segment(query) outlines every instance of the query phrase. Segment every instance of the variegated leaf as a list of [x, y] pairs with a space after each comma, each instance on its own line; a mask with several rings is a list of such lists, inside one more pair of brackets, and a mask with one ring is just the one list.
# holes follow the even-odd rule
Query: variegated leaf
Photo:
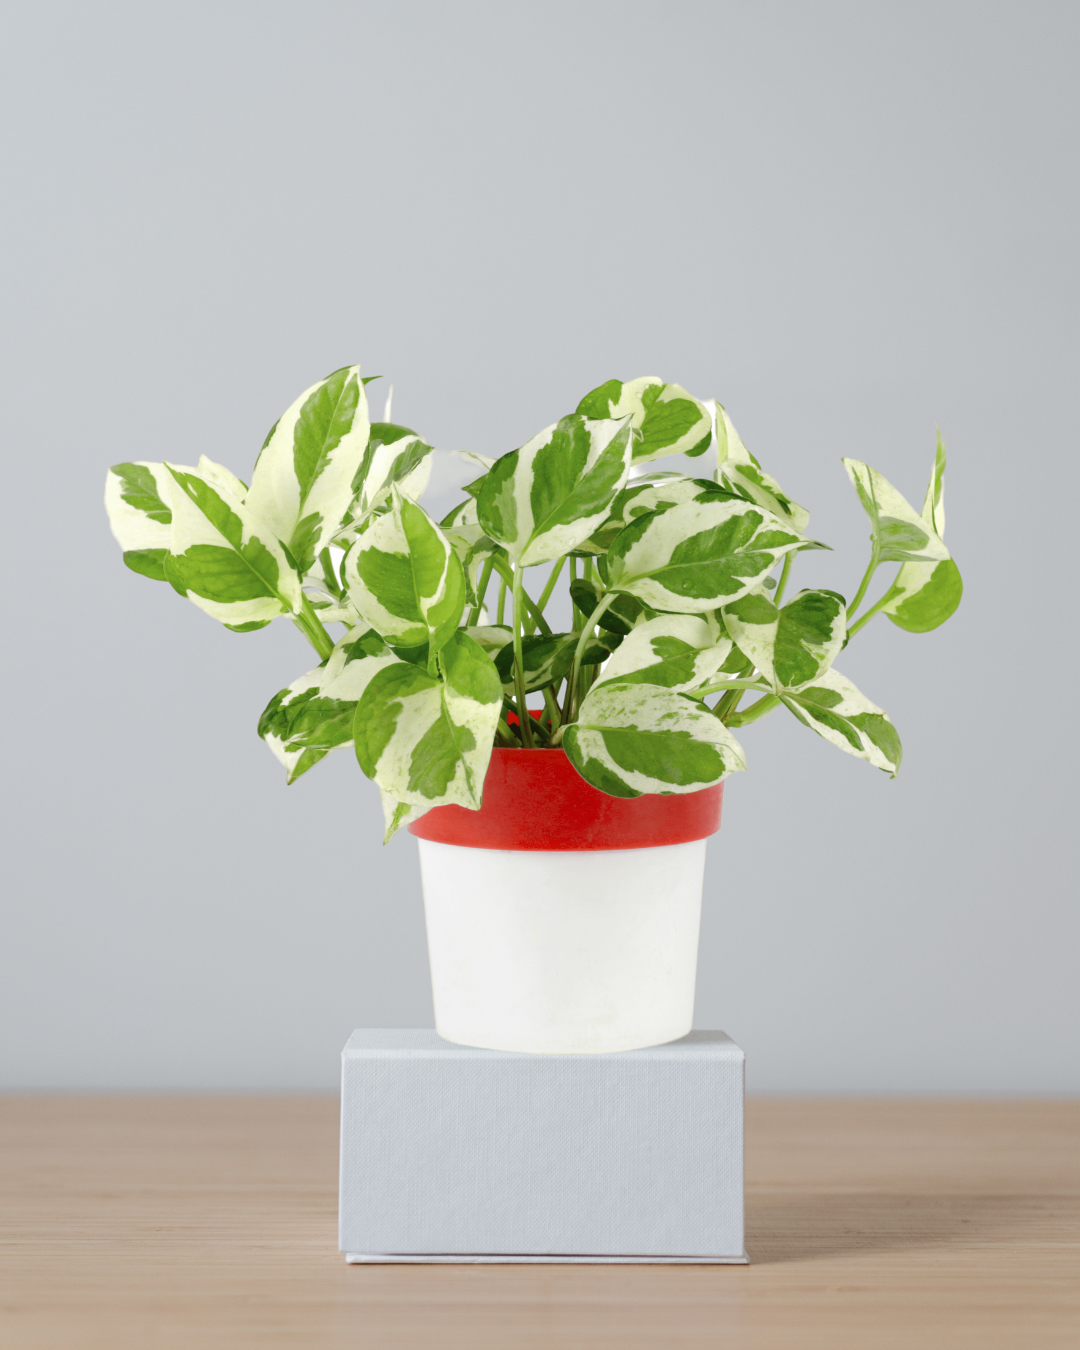
[[478, 500], [478, 518], [488, 536], [505, 547], [510, 558], [523, 568], [551, 561], [581, 544], [605, 519], [615, 496], [625, 483], [630, 463], [631, 429], [629, 421], [592, 420], [575, 414], [546, 429], [521, 448], [499, 458], [487, 475]]
[[440, 523], [440, 528], [447, 537], [461, 561], [470, 590], [474, 587], [477, 570], [482, 563], [496, 552], [504, 552], [485, 533], [479, 522], [476, 501], [470, 498], [456, 506]]
[[378, 671], [398, 660], [373, 630], [357, 628], [346, 634], [336, 645], [326, 664], [311, 671], [274, 696], [260, 718], [258, 729], [259, 734], [286, 769], [289, 785], [334, 749], [351, 742], [356, 706], [368, 684]]
[[368, 403], [357, 365], [338, 370], [303, 393], [282, 416], [269, 433], [257, 461], [246, 503], [287, 547], [301, 574], [308, 572], [341, 525], [353, 498], [353, 482], [369, 439]]
[[563, 744], [576, 770], [592, 785], [611, 796], [636, 797], [645, 794], [678, 794], [699, 791], [746, 767], [741, 747], [721, 721], [692, 699], [651, 685], [617, 682], [595, 686], [582, 703], [578, 721], [567, 728]]
[[757, 460], [746, 448], [724, 408], [716, 404], [716, 432], [719, 481], [740, 496], [761, 506], [800, 532], [806, 531], [810, 513], [785, 495], [776, 480], [762, 470]]
[[245, 502], [248, 491], [248, 486], [227, 468], [212, 461], [205, 454], [200, 456], [197, 467], [200, 474], [215, 486], [223, 488], [229, 492], [241, 502]]
[[843, 463], [871, 522], [871, 537], [877, 562], [939, 562], [949, 559], [949, 553], [932, 524], [917, 513], [896, 489], [878, 472], [863, 462], [845, 458]]
[[[961, 577], [955, 561], [950, 558], [939, 562], [907, 562], [901, 566], [882, 610], [894, 624], [909, 632], [928, 632], [945, 622], [956, 610], [961, 600], [963, 587]], [[939, 538], [943, 538], [945, 521], [943, 483], [946, 461], [946, 449], [939, 431], [935, 461], [920, 517], [934, 530]]]
[[626, 524], [652, 511], [666, 509], [684, 502], [711, 499], [745, 499], [709, 480], [689, 477], [678, 473], [657, 473], [632, 480], [615, 498], [608, 517], [594, 533], [577, 550], [580, 554], [593, 555], [605, 553], [617, 535]]
[[587, 394], [578, 405], [577, 412], [593, 418], [620, 418], [629, 415], [635, 430], [633, 463], [643, 463], [671, 454], [700, 455], [708, 449], [712, 438], [712, 420], [708, 409], [679, 385], [667, 383], [658, 377], [643, 377], [627, 382], [609, 381]]
[[424, 815], [432, 807], [428, 806], [419, 806], [397, 801], [390, 795], [380, 788], [379, 790], [384, 817], [384, 833], [383, 844], [388, 843], [400, 829], [410, 824]]
[[783, 689], [797, 689], [818, 679], [832, 664], [843, 647], [846, 634], [846, 610], [844, 598], [836, 592], [818, 589], [801, 591], [779, 610], [763, 588], [756, 588], [751, 593], [721, 610], [725, 626], [739, 647], [777, 692]]
[[637, 519], [623, 529], [613, 542], [608, 556], [609, 588], [633, 594], [656, 610], [680, 613], [702, 613], [735, 601], [761, 582], [782, 556], [804, 545], [801, 535], [769, 513], [743, 500], [708, 500], [687, 502]]
[[895, 728], [884, 711], [872, 703], [849, 681], [835, 669], [830, 669], [811, 685], [798, 691], [782, 694], [782, 701], [800, 721], [837, 747], [864, 760], [895, 777], [902, 759], [902, 748]]
[[393, 485], [399, 485], [405, 495], [415, 500], [426, 485], [426, 477], [421, 482], [413, 477], [419, 470], [429, 474], [432, 447], [407, 428], [388, 423], [371, 423], [369, 438], [352, 484], [353, 500], [350, 510], [350, 522], [355, 528], [389, 498]]
[[[525, 635], [522, 640], [523, 672], [526, 692], [534, 692], [561, 681], [569, 672], [579, 636], [576, 632], [540, 635]], [[512, 696], [516, 693], [514, 670], [514, 652], [512, 643], [503, 647], [493, 658], [505, 691]], [[597, 665], [607, 660], [612, 649], [622, 638], [603, 636], [593, 640], [584, 650], [581, 666]]]
[[466, 633], [471, 637], [494, 659], [513, 639], [513, 631], [508, 625], [479, 625], [466, 628]]
[[440, 680], [416, 665], [398, 662], [377, 673], [358, 704], [354, 724], [354, 738], [358, 760], [365, 774], [394, 802], [423, 807], [452, 803], [478, 810], [503, 698], [502, 687], [491, 659], [469, 635], [457, 630], [439, 653]]
[[365, 621], [396, 647], [411, 648], [427, 643], [433, 653], [439, 650], [459, 625], [466, 598], [466, 583], [461, 563], [446, 536], [424, 511], [395, 486], [392, 491], [390, 512], [374, 517], [345, 557], [344, 574], [350, 600]]
[[165, 581], [164, 560], [170, 549], [172, 516], [170, 489], [171, 479], [163, 463], [141, 462], [121, 462], [108, 469], [104, 499], [112, 533], [123, 551], [123, 560], [131, 570], [155, 580]]
[[[620, 593], [601, 614], [595, 623], [609, 634], [624, 636], [630, 633], [638, 623], [654, 615], [635, 596]], [[602, 598], [602, 587], [595, 582], [579, 578], [570, 584], [571, 599], [588, 623]]]
[[171, 550], [163, 562], [166, 577], [178, 591], [235, 632], [261, 627], [280, 614], [301, 611], [302, 597], [300, 580], [270, 528], [220, 483], [220, 475], [213, 482], [200, 470], [165, 464], [172, 479], [170, 498], [172, 518]]
[[731, 639], [722, 635], [714, 619], [665, 613], [634, 628], [606, 663], [594, 687], [614, 681], [665, 687], [676, 693], [690, 693], [709, 681], [721, 668], [733, 649]]

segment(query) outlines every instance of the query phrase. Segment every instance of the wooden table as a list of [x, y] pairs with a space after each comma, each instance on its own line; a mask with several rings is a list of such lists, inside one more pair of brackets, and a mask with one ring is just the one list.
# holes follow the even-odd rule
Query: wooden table
[[389, 1266], [348, 1268], [336, 1250], [337, 1102], [330, 1097], [0, 1096], [0, 1345], [5, 1350], [219, 1350], [344, 1347], [451, 1350], [637, 1350], [652, 1349], [799, 1350], [1026, 1350], [1080, 1346], [1080, 1102], [757, 1099], [747, 1105], [748, 1267]]

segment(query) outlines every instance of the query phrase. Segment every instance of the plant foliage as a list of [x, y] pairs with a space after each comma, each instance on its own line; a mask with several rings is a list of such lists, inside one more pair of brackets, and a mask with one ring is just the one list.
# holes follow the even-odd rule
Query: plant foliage
[[[381, 789], [389, 838], [405, 823], [441, 803], [478, 809], [493, 746], [535, 750], [563, 747], [578, 772], [597, 789], [616, 797], [695, 792], [746, 766], [734, 730], [781, 707], [833, 745], [895, 776], [901, 761], [900, 738], [888, 717], [833, 666], [849, 639], [878, 612], [908, 632], [930, 632], [952, 615], [961, 600], [961, 577], [943, 542], [945, 449], [940, 437], [921, 513], [867, 463], [843, 461], [871, 524], [871, 560], [850, 604], [836, 591], [810, 588], [784, 599], [795, 555], [823, 546], [806, 536], [808, 517], [747, 450], [723, 407], [655, 377], [607, 382], [584, 396], [573, 411], [499, 459], [462, 451], [479, 472], [462, 503], [438, 523], [421, 507], [433, 447], [408, 427], [370, 420], [364, 378], [350, 365], [307, 389], [274, 424], [257, 459], [250, 486], [204, 456], [195, 467], [135, 461], [110, 468], [104, 501], [128, 568], [172, 587], [234, 632], [248, 632], [288, 615], [316, 650], [320, 664], [271, 698], [257, 729], [294, 782], [336, 747], [352, 744], [361, 768]], [[552, 633], [544, 612], [558, 579], [569, 588], [572, 631]], [[669, 454], [703, 457], [704, 477], [641, 468]], [[899, 567], [881, 598], [856, 617], [879, 565]], [[528, 568], [552, 565], [543, 593], [525, 586]], [[501, 593], [494, 623], [489, 612], [495, 587]]]

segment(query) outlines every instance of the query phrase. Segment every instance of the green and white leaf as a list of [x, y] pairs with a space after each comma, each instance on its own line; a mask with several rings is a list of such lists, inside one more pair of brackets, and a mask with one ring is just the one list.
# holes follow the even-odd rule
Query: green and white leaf
[[[579, 636], [576, 632], [542, 635], [525, 635], [522, 640], [523, 671], [526, 693], [538, 691], [563, 679], [569, 673]], [[493, 658], [505, 692], [512, 696], [516, 693], [514, 670], [514, 653], [512, 644], [501, 648]], [[581, 666], [598, 665], [607, 660], [614, 645], [621, 642], [622, 638], [602, 636], [594, 639], [584, 650]]]
[[369, 439], [368, 403], [357, 365], [342, 368], [306, 390], [279, 419], [267, 437], [256, 464], [246, 503], [287, 547], [302, 575], [308, 572], [341, 525], [353, 499], [353, 483]]
[[732, 772], [746, 768], [742, 749], [726, 727], [700, 704], [674, 692], [646, 684], [615, 682], [594, 686], [582, 703], [578, 721], [567, 728], [562, 745], [578, 772], [597, 789], [616, 797], [634, 797], [644, 794], [677, 794], [694, 792], [718, 782]]
[[732, 639], [722, 636], [714, 618], [665, 613], [634, 628], [608, 660], [593, 688], [615, 681], [665, 687], [675, 693], [691, 693], [714, 678], [732, 651]]
[[499, 547], [485, 533], [479, 521], [476, 501], [470, 498], [456, 506], [440, 523], [440, 527], [453, 546], [469, 576], [471, 569], [496, 552]]
[[369, 439], [353, 481], [353, 500], [349, 510], [349, 521], [354, 528], [359, 527], [368, 516], [387, 501], [394, 485], [398, 485], [406, 496], [416, 500], [426, 487], [431, 468], [432, 447], [409, 429], [386, 423], [372, 423]]
[[165, 464], [171, 478], [170, 502], [172, 517], [171, 550], [164, 562], [165, 577], [200, 608], [237, 632], [263, 626], [281, 613], [299, 613], [302, 603], [301, 582], [269, 526], [225, 488], [196, 469]]
[[258, 728], [259, 734], [286, 769], [289, 785], [334, 749], [351, 742], [356, 706], [368, 684], [378, 671], [398, 661], [373, 630], [356, 628], [346, 634], [336, 645], [325, 666], [317, 667], [274, 696], [261, 716]]
[[493, 660], [508, 644], [512, 644], [513, 632], [508, 625], [479, 625], [466, 628], [465, 632], [478, 643]]
[[131, 570], [155, 580], [165, 580], [164, 561], [171, 544], [171, 479], [163, 463], [137, 461], [114, 464], [108, 471], [104, 499], [112, 534], [122, 549], [124, 562]]
[[426, 814], [432, 806], [419, 806], [397, 801], [380, 787], [379, 791], [384, 817], [384, 844], [388, 843], [399, 830]]
[[211, 483], [228, 491], [240, 501], [245, 503], [248, 490], [248, 486], [227, 468], [212, 461], [205, 454], [200, 456], [197, 467], [199, 472]]
[[[907, 562], [901, 566], [882, 610], [894, 624], [909, 632], [928, 632], [945, 622], [956, 610], [961, 600], [963, 587], [961, 577], [955, 561], [950, 558], [939, 562]], [[921, 519], [930, 526], [939, 538], [943, 539], [945, 521], [943, 481], [946, 464], [946, 449], [939, 431], [934, 465], [921, 514]]]
[[498, 459], [487, 475], [478, 500], [478, 518], [487, 536], [505, 547], [514, 564], [525, 567], [552, 561], [583, 543], [608, 516], [612, 502], [627, 480], [632, 442], [630, 421], [594, 420], [575, 414], [544, 430], [522, 447]]
[[376, 674], [358, 704], [354, 725], [355, 746], [360, 767], [395, 802], [424, 808], [451, 803], [478, 810], [503, 699], [502, 687], [492, 662], [477, 642], [460, 630], [452, 635], [438, 656], [442, 680], [415, 665], [399, 661]]
[[621, 529], [633, 520], [655, 510], [663, 510], [685, 502], [740, 497], [710, 480], [690, 477], [681, 474], [660, 472], [634, 479], [615, 498], [608, 517], [578, 551], [584, 554], [604, 554]]
[[350, 600], [364, 621], [395, 646], [407, 648], [429, 644], [430, 652], [437, 652], [459, 625], [465, 604], [466, 586], [462, 564], [446, 536], [425, 512], [396, 486], [391, 489], [391, 510], [373, 518], [345, 557], [344, 574]]
[[619, 419], [630, 415], [635, 434], [632, 459], [635, 464], [647, 462], [667, 455], [680, 454], [695, 456], [702, 454], [708, 449], [712, 439], [712, 419], [708, 408], [679, 385], [667, 383], [658, 377], [643, 377], [627, 382], [610, 380], [581, 399], [576, 412], [594, 418]]
[[871, 538], [876, 562], [939, 562], [947, 560], [950, 555], [931, 521], [917, 514], [903, 496], [878, 472], [863, 462], [845, 458], [843, 464], [871, 521]]
[[837, 747], [864, 760], [895, 777], [901, 763], [902, 749], [896, 729], [882, 709], [873, 704], [849, 681], [833, 668], [811, 685], [798, 691], [782, 694], [782, 701], [799, 720]]
[[832, 664], [843, 647], [846, 634], [846, 610], [844, 598], [836, 592], [818, 589], [801, 591], [779, 610], [763, 588], [756, 588], [746, 596], [721, 610], [725, 627], [738, 646], [776, 691], [799, 688], [818, 679]]
[[608, 556], [609, 588], [632, 593], [656, 610], [680, 613], [703, 613], [741, 598], [768, 575], [780, 557], [803, 546], [803, 536], [768, 512], [740, 500], [707, 500], [687, 502], [640, 518], [627, 525], [613, 541]]
[[716, 404], [716, 434], [718, 465], [718, 481], [739, 495], [761, 506], [800, 532], [805, 531], [809, 521], [809, 512], [785, 495], [776, 480], [762, 470], [758, 461], [747, 449], [722, 405]]

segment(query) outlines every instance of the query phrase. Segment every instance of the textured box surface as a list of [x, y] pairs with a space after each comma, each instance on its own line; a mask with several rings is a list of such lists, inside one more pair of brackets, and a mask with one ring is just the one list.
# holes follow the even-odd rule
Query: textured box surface
[[545, 1056], [486, 1050], [450, 1044], [429, 1030], [358, 1030], [343, 1051], [340, 1216], [340, 1247], [351, 1259], [622, 1259], [743, 1261], [743, 1052], [722, 1032], [699, 1031], [668, 1045], [604, 1055]]

